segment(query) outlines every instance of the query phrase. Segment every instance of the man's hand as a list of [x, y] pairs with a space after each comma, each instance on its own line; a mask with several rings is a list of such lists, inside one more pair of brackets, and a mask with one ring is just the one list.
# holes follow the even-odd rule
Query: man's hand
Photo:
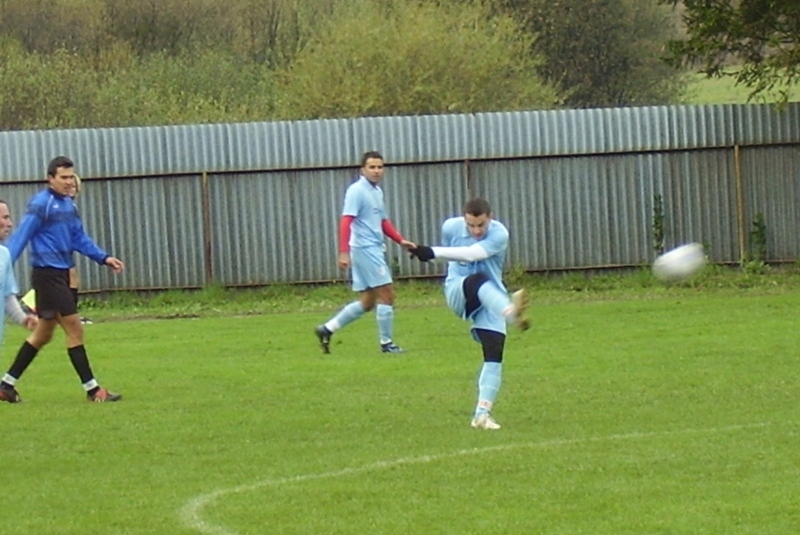
[[37, 316], [33, 314], [27, 314], [23, 322], [24, 327], [31, 331], [35, 330], [39, 320]]
[[408, 250], [412, 258], [416, 258], [423, 262], [427, 262], [435, 258], [435, 256], [432, 248], [428, 246], [424, 245], [418, 245], [414, 248]]
[[124, 270], [124, 263], [119, 259], [115, 257], [109, 256], [105, 261], [105, 265], [111, 268], [114, 273], [117, 274]]

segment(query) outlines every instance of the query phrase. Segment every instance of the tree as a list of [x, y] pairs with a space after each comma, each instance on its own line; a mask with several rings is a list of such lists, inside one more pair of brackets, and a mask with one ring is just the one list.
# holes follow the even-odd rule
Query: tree
[[294, 62], [280, 73], [282, 81], [276, 113], [283, 119], [306, 119], [344, 117], [464, 113], [545, 108], [553, 107], [556, 101], [555, 90], [540, 80], [530, 59], [530, 42], [517, 24], [507, 16], [490, 16], [481, 6], [425, 4], [415, 1], [363, 0], [337, 12], [330, 22], [297, 55]]
[[20, 43], [26, 52], [34, 52], [51, 53], [63, 49], [75, 51], [90, 47], [95, 43], [102, 28], [102, 18], [99, 14], [101, 7], [98, 0], [87, 0], [68, 2], [61, 0], [0, 0], [0, 35], [9, 37]]
[[0, 77], [3, 81], [0, 91], [0, 130], [8, 130], [42, 128], [55, 128], [76, 123], [91, 112], [89, 101], [95, 85], [92, 73], [83, 59], [63, 49], [47, 55], [25, 52], [18, 41], [6, 37], [0, 39]]
[[788, 87], [800, 81], [800, 0], [660, 0], [664, 3], [680, 7], [687, 34], [687, 38], [671, 41], [670, 48], [672, 60], [677, 64], [699, 66], [701, 71], [710, 76], [731, 76], [752, 90], [751, 98], [761, 94], [777, 93], [779, 100], [785, 102], [788, 98]]
[[234, 36], [235, 50], [251, 61], [276, 69], [285, 67], [290, 64], [298, 50], [309, 40], [322, 20], [330, 18], [335, 8], [336, 0], [234, 0], [220, 0], [231, 6], [229, 10], [231, 17], [230, 24]]
[[667, 7], [658, 5], [657, 0], [495, 0], [495, 5], [521, 22], [534, 37], [532, 47], [533, 53], [544, 58], [537, 71], [548, 81], [557, 86], [566, 106], [575, 108], [662, 104], [674, 101], [680, 93], [683, 84], [681, 73], [661, 59], [668, 40], [676, 36], [675, 18]]
[[89, 58], [63, 50], [48, 54], [24, 51], [20, 43], [10, 38], [0, 36], [0, 124], [0, 130], [103, 127], [270, 120], [273, 112], [271, 71], [257, 65], [245, 63], [228, 53], [210, 51], [184, 56], [174, 57], [164, 54], [140, 58], [123, 42], [106, 49], [100, 58]]

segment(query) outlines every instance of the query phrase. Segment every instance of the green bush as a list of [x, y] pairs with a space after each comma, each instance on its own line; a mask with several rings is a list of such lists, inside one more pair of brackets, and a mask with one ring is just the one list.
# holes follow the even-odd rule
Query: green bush
[[508, 17], [492, 15], [480, 6], [403, 2], [385, 3], [359, 2], [357, 8], [340, 12], [296, 57], [292, 65], [281, 72], [280, 97], [276, 115], [282, 118], [293, 119], [434, 114], [546, 108], [553, 107], [557, 99], [554, 90], [542, 82], [534, 73], [535, 62], [529, 60], [530, 38]]

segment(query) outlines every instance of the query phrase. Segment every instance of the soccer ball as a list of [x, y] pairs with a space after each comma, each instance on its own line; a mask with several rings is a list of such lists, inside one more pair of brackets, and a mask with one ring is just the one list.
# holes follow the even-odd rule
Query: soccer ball
[[654, 275], [661, 280], [665, 282], [674, 282], [684, 280], [691, 277], [699, 272], [703, 268], [706, 263], [706, 256], [702, 245], [698, 243], [689, 243], [675, 248], [659, 256], [654, 262], [652, 268]]

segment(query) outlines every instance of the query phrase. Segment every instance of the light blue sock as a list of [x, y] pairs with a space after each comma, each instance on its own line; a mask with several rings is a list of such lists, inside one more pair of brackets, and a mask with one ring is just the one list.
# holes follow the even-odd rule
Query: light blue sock
[[502, 363], [494, 362], [484, 362], [478, 381], [478, 401], [475, 413], [475, 417], [490, 412], [501, 385], [502, 369]]
[[376, 314], [379, 331], [380, 341], [381, 344], [390, 343], [393, 339], [393, 306], [384, 304], [378, 304], [376, 308]]
[[330, 332], [334, 332], [351, 323], [361, 317], [365, 311], [360, 301], [355, 301], [350, 303], [341, 309], [338, 314], [325, 324], [325, 326]]
[[477, 293], [482, 305], [502, 318], [507, 308], [511, 306], [511, 302], [507, 293], [501, 290], [494, 284], [490, 282], [486, 282], [480, 286]]

